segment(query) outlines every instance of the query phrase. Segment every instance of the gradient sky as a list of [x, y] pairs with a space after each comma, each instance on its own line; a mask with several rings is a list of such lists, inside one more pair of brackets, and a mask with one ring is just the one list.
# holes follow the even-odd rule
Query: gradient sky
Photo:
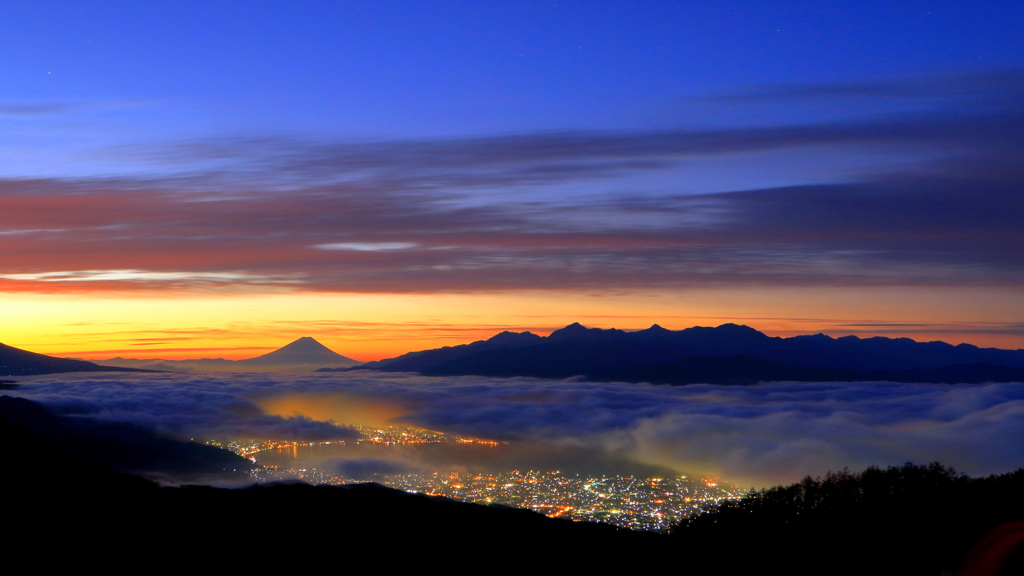
[[279, 2], [69, 3], [7, 2], [0, 10], [0, 341], [39, 352], [86, 357], [248, 357], [307, 334], [360, 361], [477, 339], [505, 329], [545, 332], [572, 322], [623, 329], [744, 323], [775, 335], [813, 333], [903, 336], [1013, 348], [1024, 348], [1024, 6], [1019, 2], [787, 3], [755, 8], [744, 2]]

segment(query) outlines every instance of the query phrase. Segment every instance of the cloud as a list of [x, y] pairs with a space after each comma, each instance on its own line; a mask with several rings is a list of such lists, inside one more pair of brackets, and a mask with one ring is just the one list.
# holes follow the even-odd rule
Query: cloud
[[[777, 89], [788, 98], [832, 100], [831, 92], [865, 98], [934, 96], [935, 105], [888, 115], [884, 106], [854, 118], [822, 118], [814, 122], [693, 130], [547, 132], [476, 137], [360, 142], [322, 142], [279, 137], [221, 139], [135, 148], [150, 164], [149, 177], [0, 180], [0, 290], [51, 292], [198, 287], [277, 290], [426, 292], [710, 286], [1019, 285], [1024, 279], [1024, 255], [1017, 248], [1024, 240], [1021, 154], [1024, 150], [1024, 94], [1016, 72], [978, 77], [880, 81], [865, 87], [842, 85]], [[790, 150], [789, 163], [822, 164], [815, 177], [787, 177], [787, 185], [730, 187], [697, 194], [691, 184], [709, 158], [741, 171], [749, 161]], [[836, 166], [858, 153], [877, 159], [854, 173]], [[778, 99], [781, 95], [751, 93], [749, 98]]]
[[[303, 418], [267, 415], [254, 402], [277, 397], [282, 405], [299, 406], [303, 398], [315, 399], [318, 407], [329, 406], [328, 398], [337, 397], [339, 405], [358, 399], [358, 411], [390, 414], [392, 423], [531, 445], [517, 456], [522, 460], [556, 466], [559, 458], [581, 458], [666, 467], [681, 473], [718, 475], [742, 484], [769, 485], [839, 469], [937, 460], [973, 475], [1003, 473], [1024, 464], [1024, 449], [1018, 440], [1024, 432], [1024, 383], [949, 386], [883, 383], [775, 383], [744, 387], [700, 385], [674, 387], [633, 384], [465, 377], [428, 378], [410, 374], [355, 373], [284, 375], [65, 375], [38, 377], [12, 394], [39, 400], [66, 412], [113, 420], [123, 420], [186, 436], [202, 434], [282, 435], [337, 430], [331, 425]], [[514, 467], [514, 458], [490, 462]]]
[[214, 439], [235, 438], [321, 440], [355, 438], [359, 435], [351, 429], [297, 415], [285, 416], [266, 414], [253, 402], [238, 393], [239, 386], [202, 375], [183, 381], [168, 375], [148, 374], [149, 378], [130, 380], [112, 378], [80, 379], [71, 378], [51, 381], [27, 394], [17, 394], [42, 402], [64, 414], [88, 416], [96, 419], [132, 423], [160, 432], [184, 438]]
[[943, 76], [916, 76], [834, 83], [794, 84], [751, 86], [733, 93], [710, 95], [698, 100], [731, 104], [773, 101], [819, 102], [824, 100], [846, 102], [851, 99], [882, 99], [959, 101], [971, 105], [991, 105], [1013, 100], [1019, 98], [1024, 77], [1024, 70], [1005, 70]]
[[26, 117], [49, 116], [62, 114], [80, 109], [84, 107], [83, 103], [63, 101], [48, 101], [42, 102], [0, 103], [0, 117], [6, 116], [13, 117]]
[[312, 247], [321, 250], [340, 250], [369, 252], [391, 250], [400, 250], [414, 248], [418, 246], [416, 243], [406, 242], [356, 242], [354, 243], [333, 243], [316, 245]]
[[237, 283], [254, 282], [263, 284], [270, 283], [295, 283], [299, 280], [261, 276], [254, 276], [246, 273], [224, 272], [201, 273], [197, 272], [149, 272], [141, 270], [80, 270], [37, 273], [0, 275], [2, 279], [25, 281], [56, 282], [108, 282], [125, 281], [148, 282], [196, 282]]

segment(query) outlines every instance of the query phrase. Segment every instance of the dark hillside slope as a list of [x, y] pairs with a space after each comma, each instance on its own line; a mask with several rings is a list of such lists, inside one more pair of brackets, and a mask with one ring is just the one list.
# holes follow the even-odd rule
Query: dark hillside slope
[[102, 366], [86, 361], [52, 357], [0, 344], [0, 376], [22, 376], [57, 373], [80, 372], [153, 372], [148, 370]]
[[[60, 558], [109, 563], [140, 555], [139, 561], [182, 562], [197, 565], [246, 565], [260, 552], [259, 567], [293, 565], [296, 545], [307, 554], [322, 553], [324, 562], [354, 553], [380, 566], [475, 558], [523, 567], [534, 566], [540, 553], [556, 565], [597, 566], [598, 556], [586, 557], [595, 546], [625, 554], [649, 554], [666, 552], [667, 537], [633, 532], [608, 525], [555, 520], [528, 510], [456, 502], [448, 499], [408, 493], [371, 484], [336, 487], [295, 484], [260, 485], [234, 489], [205, 486], [162, 487], [136, 476], [116, 472], [102, 463], [83, 456], [80, 446], [97, 440], [89, 435], [77, 437], [73, 426], [54, 436], [35, 429], [37, 425], [62, 421], [32, 401], [7, 398], [0, 416], [0, 435], [5, 441], [5, 458], [0, 461], [0, 494], [4, 495], [5, 548], [9, 553], [60, 552]], [[102, 453], [131, 453], [135, 447], [118, 439], [109, 439]], [[112, 547], [119, 552], [110, 557]]]
[[108, 467], [114, 471], [164, 479], [219, 481], [233, 480], [241, 482], [248, 480], [248, 471], [254, 466], [252, 462], [226, 450], [194, 442], [187, 442], [159, 435], [149, 429], [127, 423], [106, 421], [76, 416], [70, 417], [53, 414], [42, 405], [25, 399], [0, 396], [0, 417], [33, 435], [34, 442], [68, 457], [85, 460]]

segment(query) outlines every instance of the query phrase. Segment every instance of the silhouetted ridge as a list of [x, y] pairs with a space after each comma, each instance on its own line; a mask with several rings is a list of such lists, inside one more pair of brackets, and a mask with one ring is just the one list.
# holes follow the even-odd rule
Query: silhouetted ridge
[[[411, 352], [395, 358], [368, 362], [350, 369], [357, 370], [363, 369], [402, 372], [418, 372], [428, 367], [445, 361], [452, 360], [468, 356], [480, 351], [495, 349], [513, 349], [521, 347], [530, 346], [543, 342], [546, 338], [527, 332], [517, 333], [505, 331], [485, 341], [481, 340], [468, 344], [446, 347], [425, 351]], [[343, 371], [339, 370], [323, 369], [317, 371]]]
[[151, 370], [143, 370], [128, 368], [101, 366], [88, 361], [59, 358], [31, 352], [2, 344], [0, 344], [0, 376], [17, 376], [75, 372], [117, 371], [122, 372], [151, 372]]
[[492, 337], [486, 341], [493, 344], [507, 345], [533, 344], [541, 341], [541, 337], [529, 332], [518, 333], [508, 331], [504, 331]]
[[897, 382], [917, 383], [975, 383], [998, 382], [1024, 382], [1024, 370], [1003, 366], [975, 363], [973, 364], [963, 364], [946, 367], [895, 371], [884, 373], [881, 379]]
[[599, 381], [615, 380], [667, 384], [714, 383], [754, 383], [760, 381], [830, 381], [889, 380], [903, 382], [997, 382], [1024, 381], [1024, 351], [989, 349], [935, 342], [921, 343], [907, 339], [832, 337], [822, 334], [786, 338], [770, 337], [750, 327], [730, 323], [715, 327], [694, 327], [674, 332], [655, 325], [648, 329], [632, 332], [587, 328], [576, 322], [545, 336], [504, 332], [488, 340], [465, 345], [410, 353], [399, 357], [365, 364], [360, 369], [418, 372], [437, 376], [472, 375], [505, 377], [522, 376], [557, 378], [580, 376]]
[[636, 332], [637, 335], [641, 335], [647, 337], [666, 337], [671, 335], [672, 331], [664, 328], [657, 324], [653, 324], [652, 326], [644, 330]]
[[71, 417], [54, 414], [40, 404], [25, 399], [0, 396], [0, 417], [33, 433], [36, 442], [66, 457], [80, 458], [106, 466], [115, 471], [164, 478], [222, 480], [227, 479], [246, 480], [248, 471], [254, 466], [252, 462], [226, 450], [193, 442], [186, 442], [159, 435], [148, 429], [132, 424], [99, 420], [77, 416]]
[[549, 340], [578, 340], [582, 339], [591, 340], [604, 340], [623, 337], [626, 332], [612, 328], [613, 329], [604, 330], [596, 328], [590, 329], [585, 327], [578, 323], [573, 323], [561, 329], [553, 331], [548, 337]]
[[593, 380], [606, 381], [640, 381], [655, 384], [711, 384], [744, 385], [767, 381], [789, 381], [808, 382], [853, 381], [863, 373], [848, 370], [794, 367], [746, 356], [729, 356], [725, 357], [687, 357], [665, 364], [628, 370], [611, 370], [587, 376]]

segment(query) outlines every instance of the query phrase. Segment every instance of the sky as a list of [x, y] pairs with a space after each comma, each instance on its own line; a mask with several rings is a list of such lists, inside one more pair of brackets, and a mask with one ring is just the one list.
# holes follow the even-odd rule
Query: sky
[[368, 360], [484, 338], [506, 329], [546, 333], [572, 322], [626, 329], [743, 323], [773, 335], [817, 333], [895, 336], [1024, 349], [1024, 167], [1024, 6], [1017, 2], [791, 2], [752, 6], [744, 2], [155, 2], [12, 2], [0, 8], [0, 342], [38, 352], [86, 358], [248, 358], [310, 335], [347, 357]]

